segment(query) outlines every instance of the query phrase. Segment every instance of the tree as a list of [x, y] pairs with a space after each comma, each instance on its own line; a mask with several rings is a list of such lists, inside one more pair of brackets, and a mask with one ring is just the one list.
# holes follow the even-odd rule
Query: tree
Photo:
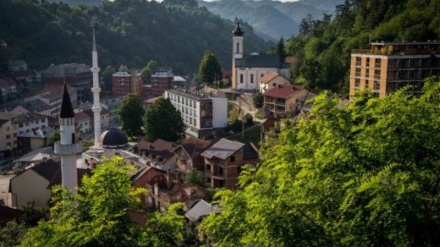
[[307, 81], [307, 86], [314, 88], [318, 86], [319, 77], [320, 69], [320, 65], [318, 61], [314, 59], [306, 59], [300, 70], [303, 76]]
[[218, 61], [212, 52], [208, 51], [206, 51], [201, 61], [199, 66], [199, 70], [198, 74], [199, 74], [201, 80], [206, 83], [211, 84], [217, 80], [221, 79], [222, 71], [221, 72], [221, 67]]
[[60, 140], [60, 133], [59, 129], [57, 129], [55, 130], [49, 134], [46, 140], [46, 146], [52, 146], [52, 148], [55, 142]]
[[141, 74], [142, 80], [144, 84], [149, 84], [150, 82], [151, 77], [151, 73], [158, 68], [158, 65], [156, 61], [154, 60], [150, 60], [145, 67], [141, 70]]
[[371, 92], [358, 94], [344, 109], [340, 107], [340, 99], [324, 92], [315, 98], [310, 116], [296, 119], [296, 123], [284, 128], [277, 139], [268, 139], [261, 150], [261, 163], [258, 169], [247, 167], [243, 170], [239, 179], [239, 189], [235, 192], [224, 190], [216, 194], [223, 210], [219, 215], [209, 215], [202, 223], [200, 228], [215, 244], [223, 246], [385, 246], [436, 246], [440, 244], [437, 236], [440, 229], [440, 192], [439, 188], [440, 172], [440, 117], [440, 83], [426, 83], [425, 92], [420, 98], [408, 96], [402, 90], [383, 99], [371, 98]]
[[102, 73], [103, 80], [105, 84], [105, 90], [108, 91], [112, 91], [112, 84], [113, 74], [115, 73], [115, 69], [112, 66], [108, 65]]
[[148, 140], [153, 141], [159, 138], [162, 139], [173, 142], [183, 138], [184, 132], [184, 124], [179, 111], [172, 105], [170, 99], [159, 98], [155, 103], [148, 107], [145, 116], [145, 129], [146, 135]]
[[119, 111], [119, 116], [122, 123], [122, 129], [127, 135], [132, 136], [141, 135], [143, 132], [141, 128], [143, 124], [142, 118], [144, 114], [144, 111], [141, 100], [137, 95], [130, 93], [125, 96], [122, 101]]
[[13, 221], [8, 222], [4, 227], [0, 226], [0, 247], [3, 247], [18, 246], [23, 239], [25, 238], [27, 230], [26, 226], [24, 224], [20, 224], [13, 220]]
[[252, 99], [253, 97], [253, 102], [255, 107], [258, 108], [259, 108], [263, 107], [264, 99], [264, 97], [262, 93], [260, 92], [256, 92], [258, 93], [254, 93]]
[[285, 43], [283, 37], [281, 37], [277, 43], [277, 53], [279, 57], [280, 61], [280, 62], [284, 63], [286, 56], [285, 47]]
[[204, 174], [200, 171], [196, 170], [193, 169], [185, 174], [185, 178], [184, 179], [185, 182], [191, 182], [196, 184], [202, 187], [207, 187]]

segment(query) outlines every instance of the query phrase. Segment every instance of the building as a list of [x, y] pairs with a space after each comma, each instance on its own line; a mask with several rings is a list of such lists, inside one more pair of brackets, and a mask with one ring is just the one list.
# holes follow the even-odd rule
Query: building
[[253, 53], [250, 55], [245, 55], [244, 51], [243, 32], [240, 27], [240, 25], [237, 21], [236, 27], [233, 32], [232, 77], [232, 89], [239, 90], [259, 90], [259, 78], [270, 72], [278, 73], [286, 78], [290, 78], [290, 71], [289, 66], [283, 63], [278, 55], [261, 55], [257, 53]]
[[27, 63], [23, 60], [9, 60], [7, 66], [8, 66], [8, 70], [15, 72], [20, 71], [27, 71], [28, 67], [27, 68]]
[[59, 115], [60, 137], [60, 141], [55, 142], [54, 147], [54, 153], [62, 157], [61, 158], [62, 184], [68, 188], [73, 194], [78, 193], [76, 188], [78, 184], [77, 177], [77, 154], [82, 153], [82, 145], [78, 141], [75, 135], [76, 131], [75, 124], [75, 115], [66, 84], [64, 84], [64, 88], [63, 97], [61, 105], [61, 109]]
[[354, 95], [357, 90], [369, 88], [377, 97], [382, 98], [386, 95], [399, 89], [406, 86], [413, 86], [407, 91], [412, 94], [421, 94], [422, 90], [424, 79], [430, 76], [436, 75], [440, 75], [440, 42], [435, 41], [429, 42], [374, 42], [370, 44], [370, 49], [360, 50], [352, 50], [350, 66], [350, 96]]
[[47, 138], [53, 131], [54, 130], [50, 127], [47, 127], [43, 128], [35, 128], [28, 132], [20, 134], [17, 135], [17, 152], [20, 153], [27, 153], [32, 150], [43, 147], [45, 146]]
[[289, 85], [290, 83], [288, 79], [277, 73], [273, 72], [269, 72], [259, 79], [260, 91], [260, 92], [264, 94], [267, 91], [278, 85]]
[[115, 97], [104, 99], [101, 101], [101, 105], [103, 109], [109, 112], [109, 126], [118, 126], [120, 121], [119, 116], [119, 105], [122, 103], [123, 97], [119, 96], [121, 97]]
[[228, 115], [227, 98], [213, 96], [194, 91], [172, 89], [165, 91], [165, 98], [169, 99], [176, 109], [180, 111], [183, 121], [187, 127], [186, 135], [198, 138], [210, 138], [218, 135], [216, 131], [222, 131], [227, 125]]
[[123, 97], [130, 93], [131, 93], [135, 94], [139, 96], [141, 95], [142, 85], [142, 80], [140, 74], [140, 73], [134, 71], [130, 73], [131, 72], [124, 71], [121, 71], [114, 73], [112, 79], [113, 91], [112, 96], [115, 97]]
[[194, 169], [199, 171], [204, 172], [204, 157], [200, 155], [203, 152], [213, 144], [211, 142], [191, 137], [190, 137], [182, 141], [182, 142], [178, 147], [173, 150], [177, 161], [176, 163], [178, 171], [185, 174], [190, 171]]
[[91, 101], [92, 97], [90, 89], [92, 86], [92, 73], [89, 67], [84, 64], [71, 63], [71, 64], [52, 65], [48, 68], [41, 72], [41, 79], [44, 86], [54, 86], [61, 87], [65, 83], [75, 88], [77, 92], [76, 99], [71, 94], [72, 100], [80, 102]]
[[143, 85], [143, 98], [147, 99], [159, 96], [161, 96], [164, 94], [165, 90], [171, 89], [173, 87], [174, 79], [174, 75], [171, 68], [160, 68], [152, 73], [151, 76], [151, 83], [146, 85]]
[[264, 93], [264, 102], [263, 109], [268, 112], [277, 114], [286, 115], [295, 115], [300, 112], [302, 107], [308, 99], [315, 96], [315, 94], [311, 93], [305, 88], [291, 85], [278, 85]]
[[17, 152], [21, 152], [25, 150], [18, 149], [17, 140], [17, 136], [32, 132], [38, 130], [45, 130], [49, 124], [48, 117], [46, 116], [34, 113], [26, 113], [17, 115], [7, 112], [0, 112], [0, 152], [3, 153], [3, 157], [10, 154]]
[[248, 164], [256, 165], [259, 160], [258, 152], [255, 146], [249, 143], [245, 144], [240, 142], [228, 140], [223, 138], [215, 143], [200, 155], [204, 157], [205, 169], [204, 167], [206, 181], [213, 187], [218, 188], [224, 187], [230, 189], [235, 188], [237, 184], [239, 175], [243, 165]]
[[17, 85], [15, 81], [10, 78], [0, 78], [0, 96], [3, 100], [8, 99], [15, 98], [15, 97], [17, 93]]

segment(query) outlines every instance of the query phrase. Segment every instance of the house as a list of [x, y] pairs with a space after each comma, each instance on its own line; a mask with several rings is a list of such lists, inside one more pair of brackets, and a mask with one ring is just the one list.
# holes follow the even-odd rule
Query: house
[[315, 95], [313, 94], [303, 87], [296, 86], [290, 85], [278, 85], [264, 93], [264, 102], [263, 109], [273, 114], [291, 115], [295, 115], [300, 112], [302, 107], [308, 99]]
[[[49, 116], [56, 118], [58, 117], [60, 110], [63, 90], [63, 86], [45, 86], [39, 90], [28, 92], [22, 96], [25, 103], [30, 102], [38, 99], [45, 103], [50, 108], [50, 112]], [[77, 98], [77, 90], [73, 87], [67, 84], [67, 88], [72, 101], [72, 105], [75, 106], [78, 104]]]
[[139, 161], [140, 162], [164, 171], [172, 170], [173, 174], [176, 168], [175, 165], [175, 161], [174, 154], [172, 151], [176, 146], [171, 142], [166, 141], [161, 139], [158, 139], [152, 143], [143, 140], [137, 143], [133, 148], [133, 153], [140, 156]]
[[34, 128], [29, 132], [22, 133], [17, 135], [17, 152], [20, 153], [26, 153], [32, 150], [43, 147], [45, 144], [48, 137], [54, 130], [54, 129], [50, 127], [46, 127], [44, 128]]
[[277, 86], [278, 85], [290, 85], [290, 83], [288, 79], [277, 73], [273, 72], [269, 72], [259, 79], [260, 91], [260, 92], [264, 94], [267, 91]]
[[286, 78], [290, 78], [290, 71], [289, 66], [281, 61], [279, 55], [269, 55], [254, 53], [250, 55], [244, 55], [244, 49], [243, 32], [240, 27], [240, 24], [237, 22], [235, 30], [233, 32], [233, 44], [232, 51], [233, 49], [232, 64], [232, 89], [239, 90], [259, 90], [259, 78], [270, 72], [278, 73]]
[[206, 181], [213, 187], [218, 188], [223, 188], [223, 187], [231, 189], [236, 187], [238, 181], [238, 177], [241, 171], [243, 165], [248, 164], [256, 165], [259, 161], [258, 151], [255, 146], [249, 143], [245, 144], [243, 143], [222, 138], [217, 142], [215, 143], [200, 155], [204, 157], [205, 169], [204, 167]]
[[217, 204], [213, 205], [209, 203], [202, 199], [198, 202], [191, 208], [185, 213], [185, 217], [192, 222], [201, 222], [202, 219], [212, 213], [218, 213], [220, 212], [219, 208]]
[[23, 99], [19, 99], [13, 101], [7, 102], [0, 105], [0, 111], [3, 112], [9, 112], [15, 115], [23, 114], [28, 113], [30, 112], [35, 113], [42, 115], [50, 116], [50, 106], [45, 103], [39, 99], [37, 99], [25, 102]]
[[16, 96], [17, 92], [17, 85], [15, 81], [10, 78], [0, 78], [0, 97], [2, 97], [2, 99], [8, 99], [13, 98]]
[[187, 82], [186, 79], [181, 76], [175, 76], [173, 77], [172, 86], [174, 88], [188, 88]]
[[[101, 100], [102, 112], [105, 108], [109, 113], [109, 126], [115, 126], [119, 125], [119, 107], [122, 102], [123, 98], [123, 97], [119, 96], [121, 97], [114, 97], [108, 98]], [[101, 118], [101, 123], [103, 122]]]
[[269, 116], [261, 125], [261, 141], [266, 140], [267, 136], [276, 136], [280, 131], [281, 126], [281, 122], [283, 118], [279, 115], [274, 114], [274, 115]]
[[200, 154], [212, 145], [211, 141], [202, 140], [197, 138], [191, 137], [186, 138], [188, 139], [183, 140], [181, 144], [176, 148], [173, 151], [175, 155], [176, 159], [177, 170], [185, 174], [189, 171], [194, 169], [199, 171], [204, 172], [204, 157]]
[[169, 99], [173, 105], [180, 113], [183, 121], [187, 128], [185, 134], [192, 137], [209, 139], [220, 134], [227, 125], [228, 115], [227, 98], [207, 94], [197, 91], [171, 89], [165, 91], [165, 98]]
[[115, 73], [114, 73], [112, 77], [112, 83], [113, 87], [112, 94], [113, 97], [123, 97], [130, 93], [137, 94], [135, 95], [141, 96], [142, 84], [142, 80], [139, 72], [134, 71], [130, 72], [126, 71], [119, 71]]
[[20, 71], [27, 71], [28, 67], [27, 68], [27, 63], [23, 60], [9, 60], [7, 66], [8, 66], [8, 70], [15, 72]]
[[82, 136], [85, 134], [89, 134], [92, 133], [92, 125], [93, 118], [92, 118], [87, 114], [83, 111], [77, 111], [79, 112], [75, 112], [75, 126], [78, 131], [79, 131], [81, 137]]
[[43, 161], [34, 165], [10, 180], [10, 193], [12, 193], [13, 201], [13, 207], [20, 209], [29, 202], [35, 202], [35, 207], [45, 208], [49, 208], [49, 203], [51, 196], [51, 192], [48, 186], [60, 168], [60, 158], [58, 157]]

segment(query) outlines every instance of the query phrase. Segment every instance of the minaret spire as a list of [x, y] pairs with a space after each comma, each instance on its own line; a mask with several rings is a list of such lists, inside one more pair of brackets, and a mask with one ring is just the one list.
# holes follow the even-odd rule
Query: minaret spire
[[92, 61], [92, 66], [91, 70], [93, 74], [93, 86], [91, 90], [93, 93], [93, 103], [92, 110], [94, 114], [94, 148], [100, 148], [99, 137], [100, 139], [101, 131], [101, 114], [100, 114], [102, 109], [100, 103], [100, 95], [101, 90], [99, 86], [99, 73], [100, 69], [98, 66], [98, 56], [96, 48], [95, 31], [94, 24], [93, 27], [93, 38]]
[[60, 136], [60, 141], [57, 141], [54, 146], [54, 153], [61, 156], [61, 161], [62, 183], [65, 186], [73, 193], [75, 194], [78, 180], [77, 173], [77, 154], [82, 152], [82, 148], [81, 143], [76, 143], [75, 132], [75, 127], [74, 118], [75, 116], [71, 101], [70, 96], [67, 89], [67, 85], [64, 83], [64, 89], [60, 112], [59, 116]]

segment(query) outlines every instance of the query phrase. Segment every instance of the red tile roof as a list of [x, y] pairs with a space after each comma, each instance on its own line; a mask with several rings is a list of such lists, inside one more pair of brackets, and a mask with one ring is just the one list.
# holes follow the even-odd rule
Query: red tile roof
[[[48, 92], [63, 94], [64, 86], [62, 85], [55, 85], [53, 86], [45, 86], [39, 90], [27, 92], [28, 93], [23, 94], [23, 98], [26, 98], [41, 94]], [[66, 84], [69, 94], [72, 95], [76, 92], [76, 89], [73, 87], [67, 84]]]
[[90, 116], [89, 116], [83, 111], [75, 113], [75, 122], [77, 122], [86, 121], [91, 119]]
[[261, 76], [260, 82], [263, 83], [268, 83], [272, 80], [278, 76], [280, 76], [280, 74], [274, 72], [270, 72], [266, 74], [262, 77]]
[[277, 86], [267, 91], [264, 95], [264, 96], [268, 96], [270, 97], [286, 99], [288, 98], [292, 95], [296, 93], [301, 91], [302, 90], [306, 90], [302, 87], [300, 87], [289, 85], [277, 85]]

